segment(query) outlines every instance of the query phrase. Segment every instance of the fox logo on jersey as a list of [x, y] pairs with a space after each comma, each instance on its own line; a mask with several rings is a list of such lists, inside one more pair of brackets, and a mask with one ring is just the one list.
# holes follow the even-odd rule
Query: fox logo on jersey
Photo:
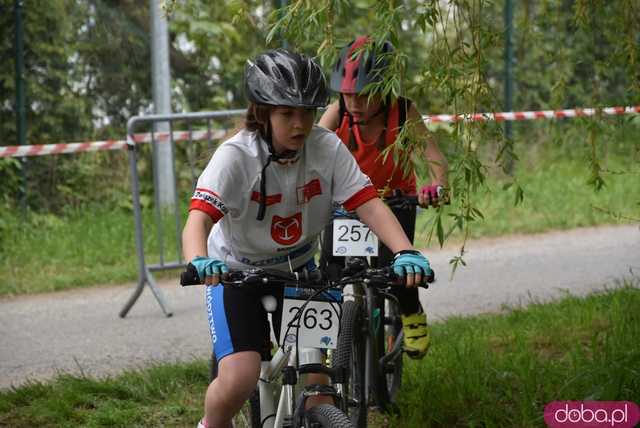
[[300, 239], [302, 232], [302, 217], [300, 211], [292, 216], [288, 217], [282, 217], [275, 215], [272, 217], [271, 232], [272, 239], [276, 242], [282, 245], [292, 245]]

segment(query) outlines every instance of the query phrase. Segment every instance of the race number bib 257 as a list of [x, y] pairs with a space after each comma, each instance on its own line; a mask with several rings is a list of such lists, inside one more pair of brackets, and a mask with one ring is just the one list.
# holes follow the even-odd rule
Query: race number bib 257
[[368, 226], [357, 220], [351, 219], [335, 219], [333, 223], [333, 256], [378, 256], [378, 238], [368, 227]]

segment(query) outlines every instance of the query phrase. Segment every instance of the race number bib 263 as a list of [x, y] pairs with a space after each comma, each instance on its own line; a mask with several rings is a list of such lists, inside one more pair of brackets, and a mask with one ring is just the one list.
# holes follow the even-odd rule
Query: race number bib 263
[[284, 295], [280, 338], [286, 343], [293, 345], [297, 344], [302, 347], [323, 348], [336, 348], [339, 329], [339, 319], [341, 295], [340, 290], [332, 290], [307, 302], [307, 297], [316, 292], [312, 289], [307, 289], [287, 287]]

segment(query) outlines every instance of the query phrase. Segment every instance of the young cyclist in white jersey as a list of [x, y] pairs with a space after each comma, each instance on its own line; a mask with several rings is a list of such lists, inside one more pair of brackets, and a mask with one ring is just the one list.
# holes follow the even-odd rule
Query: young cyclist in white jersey
[[242, 288], [217, 287], [221, 275], [229, 270], [258, 266], [285, 270], [302, 268], [312, 264], [318, 236], [331, 219], [333, 203], [339, 203], [357, 212], [360, 217], [396, 255], [393, 262], [394, 271], [404, 278], [407, 287], [416, 287], [432, 273], [427, 259], [413, 248], [395, 217], [379, 198], [368, 177], [361, 172], [355, 160], [333, 132], [313, 125], [315, 109], [326, 105], [328, 92], [322, 70], [313, 60], [303, 55], [280, 49], [266, 52], [247, 62], [245, 73], [246, 92], [250, 101], [244, 129], [219, 146], [198, 181], [183, 234], [184, 257], [197, 269], [199, 278], [206, 284], [207, 306], [214, 351], [218, 361], [218, 377], [209, 385], [205, 399], [205, 415], [199, 427], [230, 427], [232, 419], [255, 388], [260, 370], [261, 355], [269, 350], [269, 332], [266, 314], [256, 296]]

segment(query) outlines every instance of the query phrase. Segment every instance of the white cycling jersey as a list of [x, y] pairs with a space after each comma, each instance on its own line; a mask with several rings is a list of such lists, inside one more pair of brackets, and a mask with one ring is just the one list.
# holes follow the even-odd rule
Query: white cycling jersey
[[341, 204], [351, 211], [377, 195], [368, 177], [361, 172], [353, 156], [334, 133], [315, 125], [304, 145], [298, 161], [286, 164], [273, 162], [266, 168], [266, 213], [262, 222], [256, 219], [259, 207], [261, 172], [269, 156], [267, 145], [257, 132], [243, 130], [219, 146], [199, 179], [189, 208], [204, 211], [216, 222], [208, 238], [208, 256], [225, 261], [232, 268], [241, 269], [253, 266], [286, 270], [299, 267], [309, 260], [317, 249], [317, 237], [331, 218], [333, 204]]

